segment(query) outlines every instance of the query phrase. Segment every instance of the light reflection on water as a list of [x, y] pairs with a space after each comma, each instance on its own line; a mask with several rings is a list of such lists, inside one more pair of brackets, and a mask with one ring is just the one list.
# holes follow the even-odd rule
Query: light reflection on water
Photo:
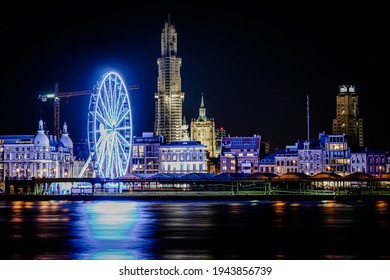
[[0, 202], [0, 242], [8, 245], [0, 253], [0, 259], [129, 259], [302, 259], [390, 259], [390, 222], [389, 203], [385, 201], [364, 202], [324, 201], [252, 201], [82, 201]]

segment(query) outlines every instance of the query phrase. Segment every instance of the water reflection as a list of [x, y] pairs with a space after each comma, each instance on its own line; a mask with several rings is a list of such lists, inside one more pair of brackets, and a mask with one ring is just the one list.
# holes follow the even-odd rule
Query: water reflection
[[390, 249], [390, 222], [389, 203], [385, 201], [364, 202], [330, 201], [254, 201], [87, 201], [0, 202], [0, 242], [8, 245], [0, 250], [0, 259], [98, 259], [102, 260], [127, 259], [260, 259], [390, 259]]
[[[143, 258], [143, 254], [139, 250], [147, 250], [148, 246], [147, 242], [143, 242], [138, 240], [139, 227], [148, 224], [141, 222], [142, 211], [140, 209], [140, 202], [122, 202], [100, 201], [81, 204], [78, 210], [79, 220], [74, 228], [75, 232], [78, 237], [72, 246], [82, 249], [71, 257], [75, 259], [138, 259]], [[143, 227], [142, 231], [148, 231], [147, 227]], [[146, 219], [149, 217], [142, 217]]]

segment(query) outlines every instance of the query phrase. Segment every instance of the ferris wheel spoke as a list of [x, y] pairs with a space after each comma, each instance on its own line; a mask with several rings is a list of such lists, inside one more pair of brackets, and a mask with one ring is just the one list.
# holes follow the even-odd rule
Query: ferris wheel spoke
[[116, 116], [117, 112], [118, 103], [120, 98], [120, 93], [117, 88], [117, 86], [118, 85], [114, 84], [112, 90], [112, 99], [114, 102], [112, 104], [112, 108], [113, 116]]
[[121, 152], [121, 154], [123, 154], [126, 158], [124, 147], [121, 145], [119, 144], [121, 144], [118, 138], [117, 137], [118, 141], [115, 143], [116, 145], [117, 150]]
[[112, 103], [111, 102], [112, 110], [112, 116], [115, 116], [116, 110], [117, 99], [118, 97], [116, 88], [117, 86], [117, 76], [113, 77], [113, 81], [111, 81], [110, 86], [110, 96]]
[[124, 138], [122, 134], [118, 133], [117, 132], [118, 140], [122, 140], [121, 141], [125, 146], [130, 147], [131, 145], [130, 141], [128, 141]]
[[123, 111], [124, 105], [126, 100], [125, 100], [123, 92], [120, 92], [118, 97], [116, 109], [115, 111], [116, 123], [121, 123], [117, 120], [119, 119], [121, 114]]
[[121, 127], [116, 129], [116, 131], [125, 131], [130, 129], [132, 127], [130, 126], [124, 126], [126, 127]]
[[116, 172], [114, 173], [121, 173], [120, 168], [120, 164], [119, 153], [117, 145], [117, 143], [115, 143], [113, 149], [115, 152], [113, 154], [113, 158], [114, 168], [112, 170]]
[[[119, 151], [120, 149], [121, 151], [121, 153], [124, 157], [126, 161], [130, 158], [129, 157], [125, 150], [123, 146], [119, 145], [117, 145]], [[123, 159], [120, 159], [121, 163]]]
[[111, 118], [113, 123], [117, 124], [116, 119], [117, 121], [119, 103], [121, 102], [121, 97], [120, 92], [118, 92], [116, 84], [115, 84], [111, 87], [110, 91], [111, 90], [110, 94], [111, 98], [110, 106]]
[[110, 85], [107, 86], [106, 82], [105, 84], [104, 82], [103, 88], [104, 102], [103, 102], [107, 109], [107, 114], [108, 116], [112, 116], [112, 97], [110, 95], [110, 89], [109, 91]]
[[100, 107], [99, 105], [98, 110], [102, 110], [104, 112], [101, 112], [107, 116], [109, 116], [109, 112], [105, 102], [103, 99], [104, 98], [100, 95], [99, 94], [99, 99], [101, 102], [99, 103]]
[[98, 121], [103, 124], [106, 128], [112, 128], [112, 124], [107, 121], [109, 120], [107, 120], [102, 116], [100, 112], [96, 112], [96, 116]]
[[102, 161], [104, 158], [105, 152], [107, 148], [107, 144], [109, 144], [108, 137], [109, 139], [109, 135], [105, 134], [106, 135], [102, 135], [99, 139], [96, 146], [98, 162], [102, 162]]
[[102, 131], [99, 138], [98, 139], [95, 145], [96, 149], [100, 149], [101, 145], [104, 143], [106, 136], [107, 138], [105, 131]]
[[[116, 165], [117, 163], [117, 170], [119, 170], [119, 173], [127, 173], [127, 169], [126, 171], [127, 165], [124, 165], [124, 159], [127, 163], [128, 158], [126, 156], [122, 157], [120, 156], [122, 155], [126, 155], [122, 152], [120, 153], [118, 152], [116, 156], [117, 156]], [[119, 144], [117, 148], [118, 148], [120, 151], [121, 147]]]
[[129, 108], [128, 110], [124, 111], [122, 111], [120, 117], [118, 114], [118, 119], [116, 121], [117, 124], [120, 124], [123, 120], [123, 119], [127, 117], [130, 112]]
[[109, 160], [110, 154], [109, 156], [110, 151], [109, 144], [108, 142], [104, 142], [104, 146], [103, 144], [102, 147], [99, 158], [98, 157], [99, 167], [100, 165], [102, 169], [101, 172], [102, 173], [104, 177], [108, 177], [106, 170], [109, 170], [110, 166], [109, 167], [110, 158]]

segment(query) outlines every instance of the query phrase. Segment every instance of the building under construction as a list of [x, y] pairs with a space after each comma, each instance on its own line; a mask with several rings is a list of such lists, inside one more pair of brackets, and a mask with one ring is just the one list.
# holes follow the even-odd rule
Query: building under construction
[[163, 136], [166, 143], [182, 140], [182, 107], [184, 99], [184, 94], [181, 89], [181, 78], [180, 74], [181, 58], [177, 57], [177, 33], [175, 28], [168, 18], [168, 20], [165, 24], [161, 34], [161, 57], [157, 59], [158, 69], [158, 86], [157, 91], [155, 94], [155, 121], [154, 128], [155, 134]]

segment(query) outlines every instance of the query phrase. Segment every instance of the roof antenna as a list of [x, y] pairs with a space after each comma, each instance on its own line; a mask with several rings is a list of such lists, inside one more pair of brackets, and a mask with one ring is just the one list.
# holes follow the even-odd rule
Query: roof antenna
[[309, 95], [307, 95], [307, 141], [310, 141], [310, 128], [309, 124], [310, 125], [309, 121], [310, 117], [309, 110]]

